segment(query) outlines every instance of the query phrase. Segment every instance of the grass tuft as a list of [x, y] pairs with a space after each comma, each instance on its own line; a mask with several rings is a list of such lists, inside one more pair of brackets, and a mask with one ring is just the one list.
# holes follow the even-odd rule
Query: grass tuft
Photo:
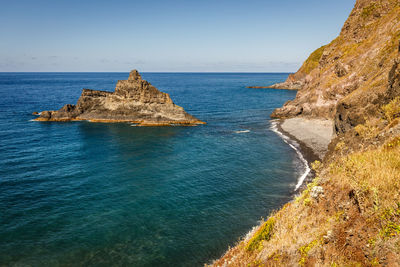
[[365, 124], [361, 124], [357, 125], [354, 129], [358, 135], [365, 139], [369, 139], [373, 138], [377, 136], [379, 132], [379, 128], [372, 122], [369, 120], [367, 120]]
[[398, 117], [400, 117], [400, 96], [399, 96], [394, 99], [388, 104], [382, 107], [382, 111], [383, 111], [388, 122], [391, 122]]
[[319, 239], [316, 239], [308, 244], [303, 246], [299, 248], [299, 251], [301, 255], [301, 257], [299, 261], [299, 265], [302, 266], [304, 266], [307, 260], [309, 251], [316, 246], [321, 243]]

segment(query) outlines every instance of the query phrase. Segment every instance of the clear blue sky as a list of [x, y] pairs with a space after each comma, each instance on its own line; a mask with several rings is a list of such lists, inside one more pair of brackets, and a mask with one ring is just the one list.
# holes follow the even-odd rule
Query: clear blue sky
[[301, 64], [313, 50], [329, 42], [338, 35], [343, 24], [354, 5], [355, 0], [273, 0], [140, 0], [89, 1], [63, 0], [0, 0], [0, 71], [117, 71], [126, 72], [134, 68], [144, 71], [190, 71], [275, 72], [292, 72], [297, 70]]

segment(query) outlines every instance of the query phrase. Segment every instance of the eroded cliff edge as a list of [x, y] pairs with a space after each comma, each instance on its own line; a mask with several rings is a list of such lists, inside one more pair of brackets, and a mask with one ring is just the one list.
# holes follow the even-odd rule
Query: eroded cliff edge
[[55, 111], [42, 111], [36, 121], [66, 121], [87, 120], [93, 122], [129, 122], [144, 126], [190, 125], [206, 124], [186, 112], [182, 107], [175, 105], [168, 94], [160, 91], [141, 77], [137, 70], [130, 71], [128, 80], [119, 80], [116, 85], [115, 92], [100, 91], [96, 90], [84, 89], [76, 105], [67, 104], [59, 110]]
[[331, 119], [333, 123], [336, 136], [329, 145], [329, 150], [322, 162], [314, 162], [315, 177], [305, 190], [254, 229], [219, 259], [214, 262], [213, 266], [400, 266], [400, 41], [400, 0], [357, 0], [354, 8], [344, 25], [338, 38], [312, 53], [297, 73], [290, 76], [285, 85], [295, 84], [300, 86], [296, 98], [274, 112], [273, 117], [285, 119], [295, 117]]

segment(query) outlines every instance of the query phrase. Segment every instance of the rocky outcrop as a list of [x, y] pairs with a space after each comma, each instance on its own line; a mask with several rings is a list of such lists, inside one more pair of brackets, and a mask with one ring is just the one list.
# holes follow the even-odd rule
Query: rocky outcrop
[[160, 91], [141, 77], [137, 70], [130, 71], [129, 80], [119, 80], [116, 85], [115, 92], [100, 91], [96, 90], [84, 89], [76, 105], [67, 104], [58, 111], [42, 111], [36, 121], [63, 121], [86, 120], [93, 122], [130, 122], [145, 126], [187, 125], [203, 124], [205, 123], [185, 112], [182, 107], [175, 105], [168, 94]]
[[274, 111], [271, 117], [284, 118], [297, 116], [316, 117], [333, 119], [337, 121], [339, 131], [345, 131], [365, 121], [363, 117], [374, 116], [373, 112], [377, 110], [376, 106], [384, 104], [387, 98], [380, 96], [387, 93], [388, 75], [392, 68], [399, 48], [400, 30], [400, 0], [357, 0], [355, 6], [343, 27], [339, 36], [328, 45], [321, 47], [311, 54], [298, 71], [289, 77], [285, 83], [270, 86], [276, 88], [299, 86], [298, 93], [295, 99], [286, 103], [283, 107]]
[[335, 129], [338, 134], [342, 134], [352, 129], [356, 126], [365, 123], [372, 118], [380, 118], [380, 107], [388, 103], [398, 96], [400, 96], [400, 84], [399, 86], [400, 78], [400, 56], [393, 61], [393, 65], [388, 75], [386, 90], [382, 91], [382, 88], [371, 88], [367, 91], [356, 91], [349, 97], [344, 98], [338, 102], [334, 119], [335, 123]]
[[278, 83], [270, 86], [266, 86], [265, 88], [278, 89], [295, 90], [300, 90], [302, 88], [303, 84], [303, 82], [301, 81], [296, 81], [294, 82], [288, 82]]
[[399, 43], [399, 54], [398, 58], [394, 61], [394, 63], [389, 73], [389, 75], [388, 80], [389, 80], [387, 92], [387, 96], [389, 100], [391, 100], [398, 96], [400, 96], [400, 41]]
[[297, 76], [294, 74], [290, 74], [285, 82], [275, 84], [267, 86], [248, 86], [247, 88], [263, 89], [264, 88], [278, 89], [295, 90], [299, 90], [303, 87], [304, 83], [303, 79], [295, 78], [299, 76]]

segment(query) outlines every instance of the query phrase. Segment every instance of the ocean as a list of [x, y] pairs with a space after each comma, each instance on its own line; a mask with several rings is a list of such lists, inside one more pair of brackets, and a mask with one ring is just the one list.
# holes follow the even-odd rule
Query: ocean
[[207, 124], [194, 127], [134, 127], [128, 123], [113, 124], [82, 122], [35, 122], [32, 111], [57, 110], [67, 103], [75, 104], [83, 88], [113, 91], [117, 80], [127, 79], [129, 73], [0, 73], [0, 265], [18, 266], [201, 266], [219, 257], [273, 210], [278, 208], [291, 199], [298, 180], [304, 171], [304, 165], [296, 152], [272, 129], [271, 112], [296, 96], [296, 91], [265, 89], [249, 89], [245, 86], [259, 86], [285, 81], [288, 73], [142, 73], [142, 77], [161, 90], [170, 94], [173, 101]]

